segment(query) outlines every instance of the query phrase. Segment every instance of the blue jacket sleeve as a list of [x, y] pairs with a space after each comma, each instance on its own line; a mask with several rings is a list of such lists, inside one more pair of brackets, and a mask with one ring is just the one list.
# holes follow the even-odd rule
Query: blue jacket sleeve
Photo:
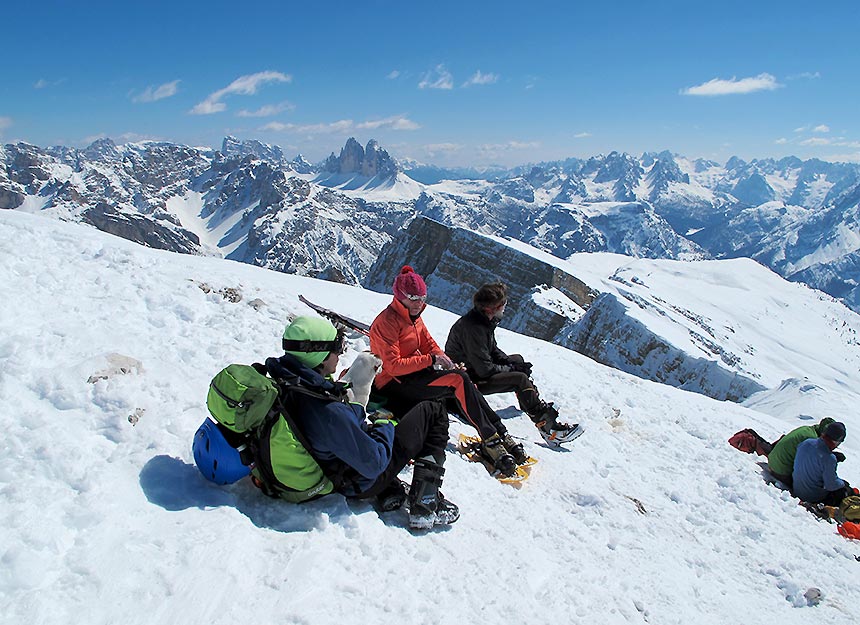
[[824, 488], [828, 491], [835, 491], [843, 488], [845, 484], [843, 480], [837, 476], [837, 463], [834, 454], [829, 454], [823, 461], [823, 482]]
[[332, 453], [367, 479], [374, 479], [386, 469], [391, 459], [394, 439], [394, 425], [390, 423], [380, 424], [365, 431], [364, 420], [364, 408], [355, 404], [331, 403], [327, 405], [330, 438], [329, 446]]

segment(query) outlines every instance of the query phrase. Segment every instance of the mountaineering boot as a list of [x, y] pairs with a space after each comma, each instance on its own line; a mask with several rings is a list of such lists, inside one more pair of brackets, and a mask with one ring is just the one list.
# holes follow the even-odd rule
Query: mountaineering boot
[[376, 496], [377, 505], [382, 512], [387, 512], [399, 509], [405, 503], [407, 495], [406, 490], [406, 484], [396, 477], [391, 483]]
[[437, 497], [437, 504], [435, 524], [438, 525], [446, 525], [454, 523], [455, 521], [459, 519], [459, 508], [454, 504], [445, 498], [443, 494], [439, 490]]
[[494, 469], [505, 476], [509, 476], [515, 473], [517, 465], [512, 455], [507, 450], [501, 437], [496, 433], [484, 440], [480, 448], [479, 452], [481, 456], [491, 463]]
[[445, 470], [430, 457], [417, 459], [414, 464], [412, 485], [409, 490], [408, 503], [409, 524], [412, 529], [430, 529], [435, 525], [441, 525], [453, 523], [459, 518], [459, 510], [454, 504], [444, 498], [439, 491]]
[[516, 443], [509, 433], [507, 431], [502, 437], [502, 441], [505, 448], [512, 457], [517, 465], [521, 465], [527, 463], [529, 458], [525, 452], [522, 443]]
[[557, 445], [574, 440], [582, 434], [583, 430], [579, 425], [575, 423], [571, 425], [558, 422], [559, 414], [551, 402], [549, 403], [544, 403], [541, 407], [535, 414], [530, 416], [538, 429], [542, 437], [547, 443]]

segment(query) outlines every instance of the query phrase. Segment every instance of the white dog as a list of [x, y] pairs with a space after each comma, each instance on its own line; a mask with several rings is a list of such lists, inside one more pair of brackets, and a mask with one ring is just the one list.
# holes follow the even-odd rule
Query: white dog
[[341, 381], [348, 382], [351, 386], [346, 390], [351, 403], [359, 403], [366, 408], [368, 403], [372, 384], [375, 377], [382, 367], [382, 362], [380, 358], [369, 351], [365, 351], [358, 354], [352, 364], [340, 377]]

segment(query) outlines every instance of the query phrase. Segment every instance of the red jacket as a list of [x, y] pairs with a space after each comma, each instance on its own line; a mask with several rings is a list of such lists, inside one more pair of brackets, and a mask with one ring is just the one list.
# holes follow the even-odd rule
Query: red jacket
[[370, 327], [370, 350], [382, 359], [383, 367], [375, 379], [376, 388], [382, 388], [396, 377], [416, 372], [431, 366], [433, 362], [433, 356], [444, 353], [429, 333], [422, 319], [419, 317], [413, 321], [410, 317], [407, 309], [396, 299], [376, 317]]

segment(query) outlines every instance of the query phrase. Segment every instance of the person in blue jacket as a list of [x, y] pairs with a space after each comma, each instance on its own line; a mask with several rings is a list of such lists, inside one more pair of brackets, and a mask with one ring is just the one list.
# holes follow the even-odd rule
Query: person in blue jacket
[[[343, 335], [327, 320], [310, 316], [297, 318], [287, 326], [283, 339], [284, 355], [278, 358], [268, 358], [264, 366], [274, 379], [298, 376], [303, 387], [317, 391], [313, 394], [297, 394], [293, 417], [310, 447], [310, 451], [327, 474], [341, 477], [336, 482], [340, 493], [350, 497], [367, 498], [376, 497], [383, 510], [394, 509], [403, 503], [403, 486], [396, 476], [414, 458], [413, 478], [408, 497], [409, 522], [411, 527], [421, 529], [453, 523], [459, 518], [459, 509], [439, 492], [444, 472], [445, 448], [448, 441], [448, 416], [443, 403], [432, 401], [421, 402], [396, 421], [390, 418], [377, 418], [368, 423], [364, 405], [336, 400], [343, 395], [343, 384], [332, 380], [344, 347]], [[328, 394], [332, 399], [322, 398], [319, 394]]]
[[793, 484], [792, 491], [794, 495], [803, 501], [811, 503], [821, 503], [837, 507], [846, 496], [854, 494], [847, 481], [838, 477], [836, 469], [837, 461], [834, 451], [837, 446], [844, 441], [846, 434], [845, 424], [839, 422], [833, 422], [828, 425], [818, 438], [811, 438], [803, 441], [797, 448], [792, 474]]

